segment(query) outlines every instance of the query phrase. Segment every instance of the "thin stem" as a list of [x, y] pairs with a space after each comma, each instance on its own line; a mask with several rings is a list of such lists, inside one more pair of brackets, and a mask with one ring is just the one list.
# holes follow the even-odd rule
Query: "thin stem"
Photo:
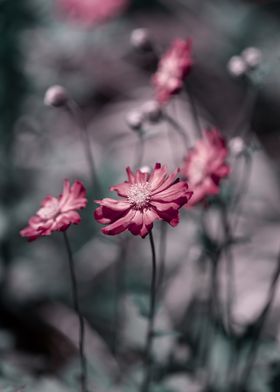
[[160, 238], [159, 259], [159, 270], [157, 282], [157, 292], [160, 293], [163, 284], [166, 266], [166, 262], [165, 258], [166, 254], [167, 236], [167, 228], [166, 222], [162, 221], [160, 227]]
[[64, 240], [68, 258], [70, 274], [71, 278], [72, 292], [74, 308], [78, 315], [79, 323], [79, 350], [81, 370], [81, 380], [80, 378], [81, 386], [81, 392], [88, 392], [87, 385], [87, 363], [84, 351], [84, 336], [85, 334], [84, 319], [81, 312], [79, 304], [78, 295], [77, 279], [76, 276], [74, 263], [72, 250], [71, 249], [69, 240], [66, 232], [63, 232]]
[[90, 139], [89, 135], [88, 128], [84, 120], [82, 115], [81, 110], [74, 100], [70, 100], [67, 104], [66, 108], [73, 118], [76, 124], [81, 130], [81, 136], [83, 147], [84, 147], [85, 155], [88, 165], [92, 183], [98, 194], [101, 191], [99, 182], [96, 171], [96, 167], [92, 153]]
[[156, 255], [154, 241], [152, 232], [149, 232], [149, 238], [151, 247], [152, 255], [152, 275], [151, 279], [150, 300], [150, 310], [149, 315], [147, 335], [146, 339], [145, 358], [146, 373], [141, 388], [141, 392], [149, 392], [150, 385], [152, 380], [152, 346], [154, 330], [155, 307], [156, 301]]
[[186, 149], [190, 148], [189, 147], [189, 142], [188, 137], [184, 130], [178, 122], [172, 117], [165, 112], [164, 114], [164, 118], [173, 128], [181, 137], [185, 146]]
[[142, 165], [144, 153], [144, 142], [143, 131], [139, 131], [138, 139], [138, 143], [136, 143], [136, 155], [135, 166], [135, 170], [139, 170]]
[[120, 345], [120, 337], [119, 332], [121, 324], [122, 309], [121, 305], [121, 301], [125, 288], [125, 264], [127, 252], [127, 239], [121, 241], [119, 255], [115, 264], [115, 296], [116, 294], [115, 301], [116, 301], [115, 306], [115, 313], [114, 317], [115, 319], [114, 332], [113, 353], [117, 358], [118, 352], [118, 348]]
[[196, 129], [198, 137], [201, 137], [202, 133], [202, 128], [200, 122], [199, 116], [196, 104], [192, 94], [189, 90], [186, 93], [188, 97], [194, 122]]
[[280, 275], [280, 252], [278, 256], [277, 264], [271, 283], [268, 296], [267, 301], [258, 319], [254, 336], [250, 347], [250, 351], [249, 351], [247, 364], [244, 369], [241, 376], [240, 380], [240, 385], [245, 387], [248, 380], [252, 371], [257, 355], [260, 341], [259, 336], [260, 338], [261, 333], [268, 316], [270, 309], [275, 297], [278, 282]]
[[234, 303], [235, 298], [234, 281], [234, 260], [231, 248], [231, 241], [232, 237], [231, 230], [227, 215], [226, 206], [222, 205], [221, 209], [222, 217], [222, 221], [225, 234], [225, 248], [224, 250], [226, 258], [227, 283], [227, 304], [226, 308], [227, 322], [228, 331], [231, 332], [232, 320], [232, 310]]

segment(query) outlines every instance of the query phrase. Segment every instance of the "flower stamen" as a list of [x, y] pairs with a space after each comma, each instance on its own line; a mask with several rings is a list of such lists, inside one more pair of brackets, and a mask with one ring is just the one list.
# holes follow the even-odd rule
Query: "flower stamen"
[[128, 195], [127, 196], [128, 200], [133, 207], [137, 209], [142, 209], [145, 207], [147, 207], [151, 198], [151, 193], [150, 184], [147, 182], [143, 183], [140, 183], [131, 185], [128, 191]]

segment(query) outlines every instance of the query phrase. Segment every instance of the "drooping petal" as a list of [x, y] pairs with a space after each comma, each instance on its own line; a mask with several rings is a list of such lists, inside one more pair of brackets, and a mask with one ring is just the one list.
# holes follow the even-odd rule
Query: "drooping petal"
[[135, 214], [135, 211], [131, 209], [130, 209], [127, 214], [126, 214], [119, 219], [107, 226], [101, 229], [104, 234], [111, 235], [115, 235], [127, 230], [128, 226], [133, 218]]
[[144, 215], [142, 211], [138, 210], [134, 212], [136, 213], [135, 214], [133, 218], [129, 224], [128, 228], [131, 233], [135, 235], [139, 235], [141, 229], [143, 224], [143, 215]]

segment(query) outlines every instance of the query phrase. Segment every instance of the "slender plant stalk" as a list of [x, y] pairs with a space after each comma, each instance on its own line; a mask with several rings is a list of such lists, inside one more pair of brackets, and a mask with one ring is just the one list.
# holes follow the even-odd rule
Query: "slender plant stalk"
[[240, 386], [245, 387], [248, 381], [252, 371], [257, 355], [259, 347], [260, 341], [260, 337], [261, 333], [266, 321], [272, 304], [274, 300], [279, 279], [280, 275], [280, 254], [279, 252], [277, 261], [277, 265], [271, 281], [268, 297], [265, 305], [258, 319], [255, 332], [250, 348], [248, 355], [248, 360], [245, 366], [241, 375], [240, 382]]
[[166, 255], [167, 235], [167, 228], [166, 222], [162, 221], [161, 220], [160, 231], [160, 238], [159, 259], [159, 269], [157, 283], [157, 292], [160, 293], [161, 291], [164, 279], [165, 272], [166, 266]]
[[135, 166], [135, 170], [139, 170], [142, 165], [144, 153], [144, 142], [143, 131], [140, 130], [139, 133], [138, 137], [138, 141], [136, 144], [136, 152], [135, 157], [136, 155]]
[[120, 330], [122, 313], [121, 300], [124, 293], [125, 287], [125, 272], [126, 266], [127, 244], [128, 239], [123, 239], [120, 244], [120, 249], [118, 257], [115, 264], [115, 295], [116, 293], [115, 302], [115, 312], [114, 319], [115, 317], [114, 334], [113, 349], [113, 353], [117, 358], [118, 354], [118, 348], [120, 345], [120, 336], [119, 332]]
[[164, 114], [164, 118], [172, 127], [178, 134], [181, 137], [185, 147], [187, 150], [189, 147], [189, 142], [188, 137], [184, 130], [178, 122], [172, 117], [165, 112]]
[[149, 232], [149, 238], [151, 247], [152, 255], [152, 275], [151, 279], [150, 300], [150, 310], [149, 315], [147, 335], [146, 339], [145, 356], [145, 365], [146, 371], [141, 388], [141, 392], [149, 392], [150, 386], [152, 379], [152, 346], [154, 330], [155, 307], [156, 301], [156, 255], [154, 241], [152, 232]]
[[225, 246], [224, 251], [226, 258], [227, 285], [227, 291], [226, 312], [227, 326], [229, 333], [232, 328], [232, 309], [234, 305], [235, 297], [236, 293], [235, 292], [235, 281], [234, 277], [235, 277], [234, 259], [231, 248], [231, 241], [232, 237], [231, 230], [227, 215], [226, 206], [222, 205], [221, 209], [222, 219], [223, 226], [225, 234]]
[[186, 93], [188, 97], [189, 102], [192, 114], [198, 137], [200, 138], [202, 134], [202, 128], [200, 122], [199, 116], [195, 100], [194, 99], [192, 94], [193, 93], [188, 90]]
[[67, 111], [70, 113], [81, 132], [81, 138], [85, 153], [85, 156], [87, 161], [92, 183], [97, 193], [100, 193], [101, 189], [96, 171], [96, 167], [94, 159], [92, 152], [90, 139], [87, 125], [83, 119], [82, 115], [81, 110], [77, 104], [74, 100], [69, 100], [66, 107]]
[[88, 392], [87, 385], [87, 363], [84, 351], [84, 340], [85, 332], [84, 319], [81, 312], [78, 297], [78, 293], [77, 280], [76, 276], [74, 263], [72, 250], [71, 249], [69, 240], [66, 232], [63, 232], [64, 240], [68, 258], [70, 274], [71, 278], [72, 292], [74, 308], [78, 315], [79, 323], [79, 350], [81, 370], [81, 380], [80, 378], [81, 386], [81, 392]]

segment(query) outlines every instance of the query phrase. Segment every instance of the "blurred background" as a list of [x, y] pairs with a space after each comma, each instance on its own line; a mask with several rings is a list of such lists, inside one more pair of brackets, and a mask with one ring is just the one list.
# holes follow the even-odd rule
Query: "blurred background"
[[[62, 392], [78, 390], [79, 363], [78, 356], [78, 321], [73, 309], [67, 259], [62, 237], [59, 233], [29, 243], [18, 235], [45, 195], [60, 195], [64, 178], [81, 180], [87, 187], [89, 204], [82, 214], [82, 224], [68, 229], [78, 276], [81, 307], [86, 321], [86, 352], [88, 360], [90, 391], [138, 391], [143, 374], [143, 357], [151, 272], [151, 253], [148, 240], [126, 235], [105, 238], [93, 217], [94, 199], [110, 196], [109, 187], [125, 180], [125, 167], [139, 164], [153, 166], [155, 162], [166, 163], [171, 171], [181, 165], [187, 149], [179, 133], [164, 121], [151, 121], [140, 131], [134, 127], [135, 114], [154, 97], [151, 79], [160, 57], [177, 37], [192, 39], [194, 66], [186, 81], [185, 90], [166, 107], [168, 114], [188, 136], [188, 147], [198, 138], [197, 128], [218, 127], [230, 145], [229, 161], [232, 167], [231, 175], [223, 184], [220, 196], [212, 201], [205, 217], [201, 207], [181, 212], [181, 222], [176, 229], [168, 227], [165, 233], [159, 223], [155, 225], [154, 233], [158, 258], [164, 273], [158, 299], [154, 345], [154, 376], [153, 391], [162, 392], [239, 391], [280, 392], [280, 289], [275, 285], [272, 299], [272, 278], [278, 263], [280, 223], [279, 187], [280, 183], [280, 80], [279, 67], [280, 1], [254, 0], [0, 0], [0, 358], [0, 392]], [[220, 256], [217, 290], [222, 310], [228, 298], [227, 291], [231, 284], [232, 322], [229, 333], [222, 318], [209, 312], [209, 281], [212, 253], [217, 251], [224, 235], [219, 216], [220, 199], [226, 204], [233, 234], [232, 239]], [[74, 106], [74, 113], [63, 106], [44, 105], [45, 90], [54, 85], [62, 85]], [[238, 57], [247, 47], [258, 49], [258, 62], [250, 72], [243, 69]], [[83, 146], [83, 127], [87, 128], [96, 171], [94, 177]], [[247, 363], [251, 364], [245, 386], [234, 385]], [[229, 277], [227, 266], [229, 252], [233, 271]]]

